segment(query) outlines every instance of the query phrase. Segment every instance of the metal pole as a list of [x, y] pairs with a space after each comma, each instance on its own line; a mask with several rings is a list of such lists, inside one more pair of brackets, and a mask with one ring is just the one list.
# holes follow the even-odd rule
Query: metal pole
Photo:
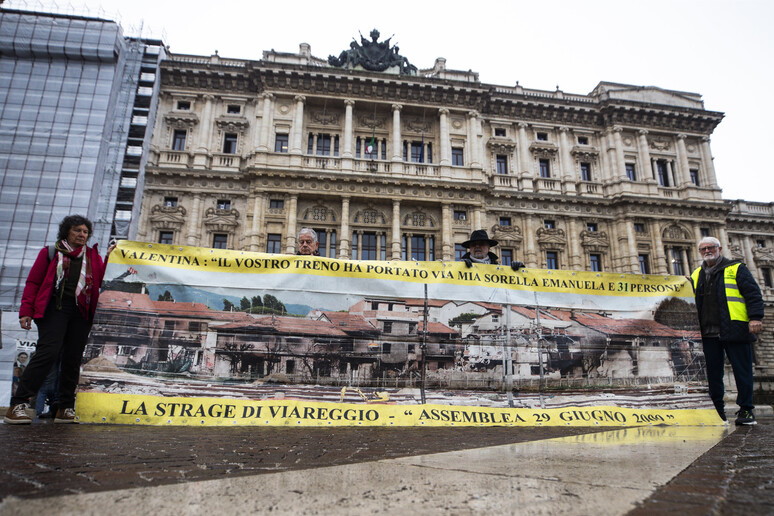
[[421, 383], [420, 387], [421, 397], [421, 403], [426, 404], [425, 388], [426, 370], [426, 361], [425, 359], [427, 347], [427, 337], [428, 315], [428, 301], [427, 284], [424, 284], [424, 305], [423, 328], [421, 346], [420, 345], [421, 353]]
[[541, 408], [545, 408], [543, 395], [544, 373], [543, 359], [542, 340], [542, 327], [540, 321], [540, 307], [537, 296], [537, 292], [534, 292], [535, 302], [537, 333], [537, 340], [539, 360], [539, 396]]
[[513, 396], [513, 364], [511, 350], [510, 316], [511, 312], [510, 304], [505, 304], [506, 312], [506, 316], [505, 320], [506, 328], [506, 339], [503, 348], [503, 353], [507, 353], [507, 357], [506, 362], [507, 366], [506, 373], [506, 388], [507, 392], [508, 406], [512, 408], [514, 407]]

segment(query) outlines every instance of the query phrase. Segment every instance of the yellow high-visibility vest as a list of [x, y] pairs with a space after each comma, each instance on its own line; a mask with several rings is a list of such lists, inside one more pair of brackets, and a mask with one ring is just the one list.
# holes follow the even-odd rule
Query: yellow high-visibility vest
[[[724, 271], [724, 282], [725, 292], [729, 315], [731, 320], [747, 322], [750, 320], [747, 313], [746, 304], [744, 299], [740, 294], [736, 278], [738, 269], [741, 263], [737, 263], [725, 268]], [[691, 275], [694, 285], [694, 289], [698, 289], [698, 281], [701, 268], [700, 266]]]

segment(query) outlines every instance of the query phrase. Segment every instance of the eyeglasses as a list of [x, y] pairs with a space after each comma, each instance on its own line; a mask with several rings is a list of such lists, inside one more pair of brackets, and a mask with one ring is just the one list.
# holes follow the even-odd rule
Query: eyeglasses
[[711, 252], [718, 248], [720, 246], [714, 245], [713, 246], [709, 246], [703, 247], [698, 249], [700, 253], [704, 253]]

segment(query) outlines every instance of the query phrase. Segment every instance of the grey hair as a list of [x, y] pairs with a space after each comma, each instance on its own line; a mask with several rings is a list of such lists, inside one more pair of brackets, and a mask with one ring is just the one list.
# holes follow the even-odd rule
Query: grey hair
[[720, 241], [716, 238], [711, 236], [709, 236], [702, 238], [699, 244], [700, 247], [702, 243], [710, 243], [716, 246], [721, 247], [721, 245]]
[[314, 242], [318, 243], [318, 238], [317, 234], [314, 230], [310, 228], [304, 227], [299, 231], [297, 239], [298, 238], [300, 238], [302, 234], [308, 234], [312, 237]]

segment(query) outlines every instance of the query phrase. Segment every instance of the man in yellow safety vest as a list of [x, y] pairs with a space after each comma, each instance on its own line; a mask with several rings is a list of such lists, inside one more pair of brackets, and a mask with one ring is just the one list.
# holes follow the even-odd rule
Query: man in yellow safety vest
[[710, 396], [721, 418], [726, 421], [724, 405], [724, 359], [726, 355], [732, 367], [738, 392], [737, 403], [740, 407], [735, 424], [740, 425], [755, 425], [756, 421], [753, 412], [753, 359], [752, 344], [761, 330], [764, 313], [764, 305], [760, 289], [749, 270], [741, 261], [722, 257], [720, 241], [713, 237], [705, 237], [699, 243], [698, 250], [703, 259], [701, 266], [692, 272], [691, 278], [694, 288], [706, 364], [706, 370]]

